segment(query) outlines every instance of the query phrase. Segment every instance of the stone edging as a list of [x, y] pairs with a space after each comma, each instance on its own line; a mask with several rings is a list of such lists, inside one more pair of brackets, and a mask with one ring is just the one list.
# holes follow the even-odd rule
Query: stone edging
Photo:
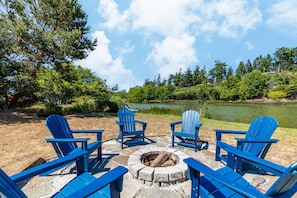
[[[167, 148], [150, 145], [149, 146], [145, 146], [132, 154], [128, 161], [128, 166], [129, 170], [133, 177], [141, 181], [146, 185], [167, 186], [183, 182], [187, 179], [188, 169], [187, 165], [183, 161], [183, 159], [190, 157], [182, 152], [178, 150], [171, 148]], [[162, 167], [148, 167], [141, 163], [141, 156], [146, 153], [151, 152], [155, 152], [157, 151], [164, 151], [172, 153], [176, 155], [179, 159], [179, 163], [174, 166]]]

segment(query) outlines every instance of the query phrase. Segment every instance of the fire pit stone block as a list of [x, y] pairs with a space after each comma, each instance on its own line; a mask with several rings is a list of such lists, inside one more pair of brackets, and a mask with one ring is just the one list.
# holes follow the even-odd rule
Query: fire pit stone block
[[141, 171], [144, 167], [145, 169], [145, 165], [141, 164], [138, 163], [138, 164], [129, 165], [129, 170], [132, 175], [136, 178], [140, 177], [139, 176], [140, 169]]
[[156, 167], [154, 173], [154, 181], [157, 182], [167, 182], [169, 181], [169, 177], [167, 169], [164, 167]]
[[175, 167], [179, 169], [182, 173], [183, 174], [183, 178], [187, 178], [188, 174], [188, 166], [184, 163], [180, 163], [175, 166]]
[[175, 181], [180, 180], [183, 178], [183, 174], [182, 171], [174, 166], [168, 166], [170, 167], [166, 167], [166, 168], [169, 173], [169, 181]]
[[130, 156], [128, 160], [128, 166], [133, 166], [131, 165], [139, 164], [140, 158], [140, 156], [136, 155], [134, 155], [134, 154]]
[[139, 178], [146, 181], [153, 181], [153, 175], [155, 168], [149, 167], [147, 166], [145, 167], [139, 171]]

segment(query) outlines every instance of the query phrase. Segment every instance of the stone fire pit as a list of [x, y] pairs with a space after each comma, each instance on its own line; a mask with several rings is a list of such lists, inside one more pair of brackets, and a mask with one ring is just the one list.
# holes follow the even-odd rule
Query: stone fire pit
[[[187, 179], [187, 173], [188, 169], [187, 165], [182, 160], [189, 157], [189, 156], [182, 152], [178, 150], [171, 148], [167, 148], [154, 146], [150, 145], [151, 146], [146, 146], [133, 153], [128, 160], [128, 164], [129, 170], [133, 177], [141, 181], [143, 184], [148, 185], [167, 186], [172, 185], [183, 182]], [[168, 160], [174, 161], [174, 163], [167, 162], [163, 163], [159, 163], [159, 167], [153, 167], [144, 162], [151, 156], [157, 157], [160, 153], [162, 154], [167, 153], [165, 154], [172, 157]], [[158, 165], [158, 162], [154, 163]]]

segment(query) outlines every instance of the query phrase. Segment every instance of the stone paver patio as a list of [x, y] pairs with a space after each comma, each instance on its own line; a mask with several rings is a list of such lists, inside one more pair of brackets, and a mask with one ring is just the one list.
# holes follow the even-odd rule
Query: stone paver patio
[[[90, 171], [97, 177], [103, 174], [107, 171], [119, 165], [122, 165], [130, 169], [128, 173], [124, 177], [124, 183], [123, 192], [121, 193], [121, 197], [126, 198], [147, 198], [145, 197], [162, 198], [166, 197], [175, 198], [183, 198], [190, 197], [191, 182], [182, 180], [173, 182], [169, 181], [164, 181], [160, 183], [152, 181], [150, 182], [141, 181], [135, 175], [135, 171], [140, 171], [135, 167], [127, 165], [135, 162], [131, 161], [130, 155], [136, 155], [139, 150], [157, 148], [164, 150], [170, 150], [174, 152], [180, 152], [184, 154], [184, 157], [189, 156], [194, 158], [205, 164], [213, 169], [217, 169], [224, 166], [221, 162], [214, 161], [214, 157], [215, 145], [209, 145], [208, 149], [194, 152], [194, 149], [179, 146], [171, 147], [171, 137], [167, 136], [163, 136], [159, 137], [147, 137], [155, 143], [151, 143], [151, 141], [146, 145], [133, 146], [122, 149], [120, 144], [114, 140], [110, 140], [103, 143], [103, 160], [99, 163], [90, 162]], [[28, 182], [22, 189], [29, 197], [49, 197], [57, 191], [76, 175], [70, 171], [71, 167], [69, 167], [48, 176], [43, 176], [35, 177]], [[276, 178], [272, 176], [266, 176], [250, 174], [245, 174], [244, 177], [255, 186], [262, 191], [267, 190], [275, 180]], [[186, 171], [182, 169], [185, 165], [181, 159], [180, 164], [183, 175]]]

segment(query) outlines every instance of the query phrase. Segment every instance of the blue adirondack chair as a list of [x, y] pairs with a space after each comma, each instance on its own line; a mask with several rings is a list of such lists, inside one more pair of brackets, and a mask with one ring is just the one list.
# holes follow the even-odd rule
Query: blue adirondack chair
[[217, 161], [221, 160], [226, 161], [226, 157], [221, 154], [221, 148], [220, 141], [221, 143], [222, 134], [244, 134], [246, 138], [236, 138], [237, 142], [237, 149], [243, 151], [247, 152], [257, 157], [264, 158], [268, 151], [272, 143], [278, 142], [278, 139], [271, 139], [272, 135], [278, 126], [278, 122], [275, 118], [268, 116], [264, 116], [255, 119], [252, 121], [248, 130], [249, 131], [231, 130], [223, 130], [215, 129], [216, 135], [216, 149], [215, 160]]
[[98, 178], [95, 177], [84, 171], [86, 170], [85, 165], [87, 164], [84, 156], [88, 153], [82, 150], [75, 153], [66, 156], [21, 172], [10, 177], [0, 168], [0, 192], [5, 196], [9, 198], [15, 197], [16, 198], [23, 198], [27, 197], [23, 191], [17, 185], [18, 182], [31, 178], [42, 173], [50, 170], [65, 164], [76, 161], [77, 172], [77, 176], [67, 184], [59, 191], [53, 197], [95, 197], [120, 197], [120, 192], [122, 191], [123, 183], [123, 175], [128, 171], [125, 167], [119, 166]]
[[[125, 144], [124, 139], [125, 138], [133, 138], [132, 141], [129, 141], [129, 144], [135, 144], [139, 143], [139, 139], [141, 139], [141, 143], [145, 143], [145, 132], [147, 124], [148, 123], [140, 120], [135, 120], [134, 112], [127, 109], [121, 109], [118, 113], [118, 119], [120, 119], [116, 121], [116, 123], [119, 127], [119, 134], [116, 140], [121, 142], [121, 147], [123, 150], [123, 144]], [[137, 123], [141, 125], [142, 126], [140, 130], [137, 130], [136, 125]]]
[[[82, 149], [87, 151], [86, 159], [88, 159], [91, 154], [97, 149], [97, 155], [99, 162], [102, 158], [102, 134], [104, 130], [71, 130], [67, 121], [65, 117], [58, 115], [54, 114], [47, 117], [46, 121], [46, 125], [54, 138], [46, 138], [46, 141], [52, 143], [52, 144], [57, 155], [60, 158], [69, 154], [77, 151]], [[97, 140], [93, 142], [88, 144], [88, 140], [91, 138], [74, 138], [73, 133], [89, 133], [96, 134]], [[78, 146], [77, 143], [81, 143], [81, 147]]]
[[285, 198], [293, 196], [297, 190], [297, 161], [287, 168], [281, 167], [278, 165], [267, 161], [263, 159], [252, 156], [257, 163], [261, 163], [263, 166], [267, 166], [269, 169], [273, 168], [278, 169], [279, 172], [282, 172], [280, 176], [265, 194], [261, 192], [249, 183], [240, 175], [227, 166], [222, 168], [215, 171], [211, 169], [207, 166], [196, 160], [192, 158], [184, 159], [184, 162], [188, 165], [189, 171], [188, 177], [192, 180], [191, 193], [191, 198], [197, 197], [253, 197], [257, 198], [262, 197], [283, 197]]
[[[199, 123], [200, 118], [200, 114], [196, 111], [192, 110], [187, 110], [189, 111], [185, 111], [182, 115], [182, 121], [172, 122], [170, 124], [171, 129], [172, 133], [172, 147], [174, 147], [175, 143], [182, 146], [193, 147], [196, 153], [197, 149], [201, 149], [202, 144], [206, 143], [206, 147], [208, 145], [206, 141], [204, 141], [200, 140], [198, 136], [199, 134], [199, 130], [203, 123]], [[180, 131], [176, 131], [175, 125], [176, 127], [178, 125], [181, 124], [181, 129]], [[175, 142], [175, 138], [176, 136], [179, 140], [180, 141]]]

